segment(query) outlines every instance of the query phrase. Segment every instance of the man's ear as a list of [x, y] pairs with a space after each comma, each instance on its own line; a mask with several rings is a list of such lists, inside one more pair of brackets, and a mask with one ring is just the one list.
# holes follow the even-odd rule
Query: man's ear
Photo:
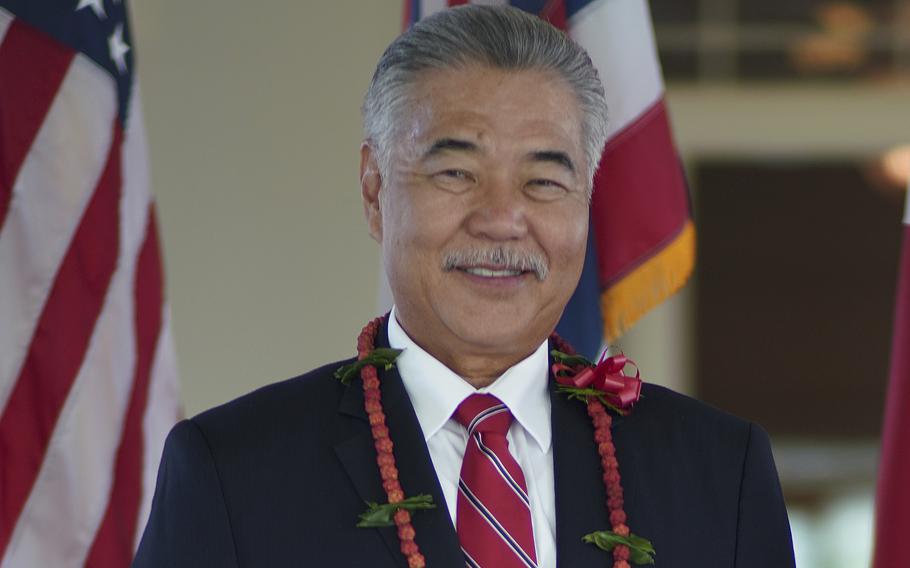
[[378, 242], [382, 243], [382, 213], [380, 205], [380, 192], [383, 182], [378, 165], [378, 155], [368, 140], [361, 143], [360, 177], [361, 191], [365, 216], [368, 224], [368, 231], [372, 238]]

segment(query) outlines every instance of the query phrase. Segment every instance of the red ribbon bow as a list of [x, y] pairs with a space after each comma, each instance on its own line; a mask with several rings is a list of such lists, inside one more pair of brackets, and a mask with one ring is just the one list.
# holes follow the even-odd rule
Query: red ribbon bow
[[[607, 357], [605, 352], [596, 366], [586, 366], [576, 373], [573, 368], [561, 363], [554, 363], [552, 367], [553, 373], [558, 383], [575, 388], [592, 388], [602, 392], [621, 409], [628, 409], [639, 399], [642, 383], [637, 365], [631, 360], [623, 355], [619, 355]], [[628, 364], [634, 366], [636, 371], [634, 377], [623, 374], [623, 369]], [[567, 370], [569, 374], [559, 374]]]

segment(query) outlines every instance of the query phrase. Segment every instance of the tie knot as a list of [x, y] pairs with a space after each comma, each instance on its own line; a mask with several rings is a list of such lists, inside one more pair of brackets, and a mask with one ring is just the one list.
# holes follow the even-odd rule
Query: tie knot
[[510, 427], [513, 417], [507, 406], [494, 396], [487, 394], [475, 394], [470, 396], [459, 405], [454, 414], [454, 418], [467, 429], [469, 436], [477, 432], [505, 435]]

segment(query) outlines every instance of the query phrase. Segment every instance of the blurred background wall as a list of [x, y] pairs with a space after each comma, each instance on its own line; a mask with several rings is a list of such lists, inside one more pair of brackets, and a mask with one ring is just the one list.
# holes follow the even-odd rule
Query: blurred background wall
[[[678, 146], [692, 187], [700, 254], [696, 276], [683, 292], [647, 316], [620, 344], [641, 363], [648, 379], [682, 390], [763, 424], [771, 434], [795, 532], [800, 567], [857, 567], [868, 563], [878, 433], [886, 375], [903, 189], [910, 165], [910, 33], [910, 3], [906, 0], [829, 1], [653, 0], [651, 5]], [[146, 119], [186, 414], [191, 415], [268, 383], [353, 354], [356, 331], [377, 311], [378, 248], [365, 233], [358, 188], [359, 104], [379, 55], [400, 28], [400, 3], [396, 0], [361, 2], [181, 2], [161, 0], [133, 3], [134, 36]]]
[[396, 2], [322, 2], [274, 1], [262, 6], [237, 1], [193, 2], [162, 1], [133, 3], [136, 51], [151, 154], [153, 184], [159, 208], [168, 286], [186, 410], [188, 416], [270, 382], [294, 376], [318, 364], [351, 355], [358, 330], [375, 312], [379, 249], [367, 235], [360, 203], [358, 178], [360, 131], [359, 105], [381, 52], [397, 33], [401, 14]]

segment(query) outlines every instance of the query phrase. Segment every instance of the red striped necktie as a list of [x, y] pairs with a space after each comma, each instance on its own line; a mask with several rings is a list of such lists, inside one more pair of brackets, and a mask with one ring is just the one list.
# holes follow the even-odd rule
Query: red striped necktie
[[453, 417], [468, 430], [468, 439], [459, 481], [456, 528], [468, 568], [535, 568], [537, 564], [531, 517], [530, 503], [524, 475], [518, 463], [509, 452], [506, 435], [513, 419], [511, 411], [493, 395], [475, 394], [462, 401]]

